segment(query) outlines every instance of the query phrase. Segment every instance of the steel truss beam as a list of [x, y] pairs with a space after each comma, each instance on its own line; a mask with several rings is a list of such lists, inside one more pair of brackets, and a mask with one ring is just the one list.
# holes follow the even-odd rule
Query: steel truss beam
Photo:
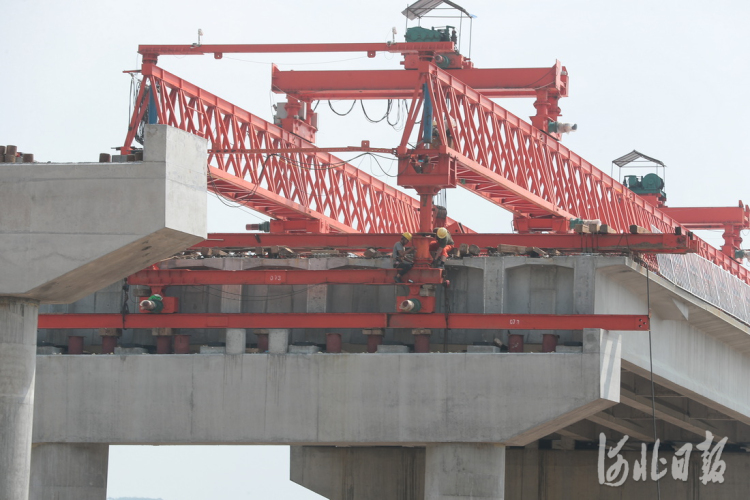
[[[261, 154], [208, 154], [209, 166], [208, 189], [279, 220], [319, 220], [327, 222], [334, 230], [344, 232], [391, 232], [414, 231], [418, 226], [419, 201], [330, 154], [310, 150], [314, 145], [154, 65], [145, 64], [142, 69], [143, 77], [137, 104], [123, 150], [129, 152], [137, 129], [146, 110], [148, 101], [147, 88], [154, 88], [159, 123], [173, 126], [208, 139], [210, 149], [219, 150], [246, 149], [275, 149], [296, 148], [297, 152], [268, 157]], [[309, 149], [301, 153], [300, 148]]]
[[578, 330], [586, 328], [598, 328], [613, 331], [648, 331], [650, 318], [645, 315], [557, 315], [495, 314], [453, 314], [343, 313], [289, 313], [239, 314], [176, 314], [39, 314], [38, 329], [132, 328], [178, 328], [182, 329], [227, 328], [324, 328], [331, 329], [354, 328], [370, 329], [375, 328], [480, 329], [536, 330]]
[[[426, 84], [432, 105], [439, 143], [445, 154], [457, 161], [457, 184], [472, 191], [523, 218], [543, 218], [551, 215], [565, 218], [598, 219], [620, 232], [627, 232], [631, 225], [638, 225], [650, 231], [672, 234], [682, 225], [567, 148], [550, 135], [522, 120], [446, 71], [426, 62], [421, 66], [422, 85]], [[750, 284], [750, 272], [735, 259], [696, 237], [699, 255]], [[403, 157], [408, 154], [428, 154], [435, 144], [410, 152], [408, 145], [424, 97], [420, 86], [415, 89], [410, 115], [398, 153]], [[422, 122], [419, 137], [423, 137]]]
[[[480, 249], [495, 248], [501, 244], [559, 250], [565, 252], [588, 252], [611, 253], [636, 252], [659, 253], [690, 253], [698, 250], [698, 242], [685, 235], [663, 234], [536, 234], [484, 234], [452, 234], [455, 244], [476, 244]], [[245, 249], [261, 247], [283, 246], [295, 249], [309, 249], [334, 248], [351, 251], [372, 248], [390, 250], [401, 234], [284, 234], [262, 233], [214, 233], [208, 235], [208, 239], [194, 246], [193, 248], [232, 248]]]

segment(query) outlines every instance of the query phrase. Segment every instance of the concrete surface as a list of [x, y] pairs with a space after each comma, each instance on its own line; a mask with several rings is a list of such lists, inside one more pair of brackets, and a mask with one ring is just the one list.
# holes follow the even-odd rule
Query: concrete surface
[[291, 345], [288, 349], [288, 354], [316, 354], [321, 352], [320, 347], [316, 346], [305, 346]]
[[202, 345], [199, 349], [199, 354], [219, 354], [223, 355], [226, 354], [226, 348], [223, 346], [208, 346]]
[[155, 125], [146, 127], [146, 142], [143, 162], [118, 164], [113, 163], [4, 165], [0, 172], [0, 193], [2, 220], [0, 227], [0, 277], [0, 295], [35, 298], [43, 302], [66, 303], [77, 300], [206, 238], [206, 140], [167, 126]]
[[484, 500], [503, 500], [505, 496], [505, 447], [488, 444], [447, 443], [427, 446], [425, 461], [425, 498], [432, 500], [457, 500], [461, 499]]
[[423, 447], [342, 447], [292, 446], [290, 456], [290, 480], [330, 500], [424, 500], [424, 482], [425, 452]]
[[[632, 263], [625, 266], [611, 265], [601, 262], [596, 281], [596, 314], [645, 314], [648, 309], [647, 296], [651, 296], [652, 324], [651, 348], [653, 352], [653, 369], [656, 382], [725, 413], [746, 423], [750, 423], [750, 387], [745, 381], [750, 379], [750, 327], [712, 306], [651, 273], [651, 286], [647, 295], [645, 270]], [[623, 334], [622, 353], [623, 367], [642, 376], [650, 377], [649, 337], [647, 332], [628, 332]]]
[[107, 490], [108, 464], [109, 446], [105, 444], [39, 444], [32, 449], [31, 470], [31, 482], [29, 500], [105, 500]]
[[32, 300], [0, 297], [0, 499], [26, 499], [28, 495], [32, 437], [32, 426], [34, 410], [36, 338], [38, 302]]
[[[290, 444], [479, 442], [523, 445], [615, 404], [620, 390], [616, 380], [601, 371], [603, 353], [591, 352], [573, 355], [553, 354], [399, 354], [275, 355], [251, 354], [239, 356], [153, 355], [131, 356], [37, 356], [37, 408], [34, 426], [34, 441], [137, 444], [201, 443]], [[612, 349], [606, 355], [617, 355]]]
[[486, 353], [493, 354], [501, 352], [500, 348], [496, 346], [477, 346], [471, 345], [473, 346], [467, 346], [467, 353]]
[[377, 346], [377, 354], [395, 354], [402, 353], [400, 354], [409, 353], [409, 347], [405, 345], [388, 345], [382, 344]]

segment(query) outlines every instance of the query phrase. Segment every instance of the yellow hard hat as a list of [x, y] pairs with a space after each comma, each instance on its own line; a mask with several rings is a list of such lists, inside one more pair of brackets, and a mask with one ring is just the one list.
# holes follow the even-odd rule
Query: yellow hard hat
[[402, 237], [406, 238], [409, 241], [413, 240], [412, 239], [412, 234], [408, 232], [404, 232], [403, 234], [402, 232]]
[[442, 227], [440, 228], [438, 228], [436, 233], [438, 238], [442, 239], [447, 237], [448, 235], [448, 231], [446, 228]]

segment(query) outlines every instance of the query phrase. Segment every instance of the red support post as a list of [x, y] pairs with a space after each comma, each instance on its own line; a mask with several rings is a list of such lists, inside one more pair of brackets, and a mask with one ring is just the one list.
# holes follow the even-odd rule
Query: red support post
[[170, 354], [172, 351], [172, 336], [163, 335], [161, 336], [157, 336], [157, 349], [156, 354]]
[[113, 354], [117, 345], [117, 341], [118, 337], [114, 336], [102, 336], [102, 343], [101, 354]]
[[515, 353], [520, 353], [524, 352], [524, 336], [521, 334], [508, 334], [508, 352]]
[[337, 333], [326, 333], [326, 353], [341, 353], [342, 349], [342, 343], [341, 334]]
[[174, 348], [174, 354], [190, 354], [190, 335], [178, 334], [174, 336], [173, 344]]
[[83, 354], [84, 336], [68, 336], [68, 345], [67, 354], [72, 355], [79, 355]]
[[555, 334], [543, 334], [542, 339], [542, 352], [547, 353], [556, 351], [557, 343], [558, 343], [559, 335]]

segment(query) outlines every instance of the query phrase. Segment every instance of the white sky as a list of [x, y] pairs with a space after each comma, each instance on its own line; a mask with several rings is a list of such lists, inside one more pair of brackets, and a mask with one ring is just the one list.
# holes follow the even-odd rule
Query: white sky
[[[559, 58], [570, 72], [570, 97], [561, 100], [564, 121], [578, 122], [580, 131], [563, 139], [568, 147], [609, 174], [611, 160], [635, 149], [667, 163], [666, 188], [669, 206], [733, 206], [740, 199], [748, 200], [748, 146], [744, 86], [750, 79], [748, 58], [750, 2], [739, 0], [633, 0], [627, 1], [561, 0], [512, 1], [464, 0], [460, 3], [478, 17], [474, 22], [471, 57], [477, 67], [549, 67]], [[3, 4], [2, 84], [3, 97], [0, 143], [17, 145], [20, 151], [35, 153], [37, 161], [96, 161], [99, 153], [122, 144], [127, 127], [130, 78], [121, 71], [138, 68], [137, 44], [187, 44], [197, 41], [197, 28], [204, 29], [203, 43], [385, 42], [393, 25], [398, 28], [400, 41], [404, 33], [403, 1], [360, 2], [292, 0], [231, 2], [82, 0], [71, 2], [9, 0]], [[109, 496], [139, 496], [178, 500], [201, 500], [211, 498], [254, 498], [299, 499], [319, 497], [285, 481], [288, 476], [287, 448], [112, 447]], [[220, 62], [209, 56], [161, 57], [162, 67], [263, 118], [271, 119], [270, 100], [281, 101], [284, 97], [270, 94], [270, 62], [280, 63], [282, 69], [398, 69], [399, 56], [379, 54], [375, 59], [349, 54], [226, 55]], [[321, 104], [319, 146], [355, 145], [367, 138], [377, 147], [394, 147], [400, 135], [385, 124], [371, 125], [358, 109], [345, 119], [331, 113]], [[481, 232], [509, 232], [509, 217], [500, 210], [456, 189], [448, 194], [449, 214]], [[240, 231], [255, 218], [239, 210], [226, 209], [212, 199], [209, 226], [210, 231]], [[534, 112], [531, 100], [502, 101], [502, 105], [525, 119]], [[367, 102], [372, 117], [385, 107], [383, 102]], [[720, 246], [720, 232], [705, 238]], [[360, 167], [370, 172], [367, 160]]]

